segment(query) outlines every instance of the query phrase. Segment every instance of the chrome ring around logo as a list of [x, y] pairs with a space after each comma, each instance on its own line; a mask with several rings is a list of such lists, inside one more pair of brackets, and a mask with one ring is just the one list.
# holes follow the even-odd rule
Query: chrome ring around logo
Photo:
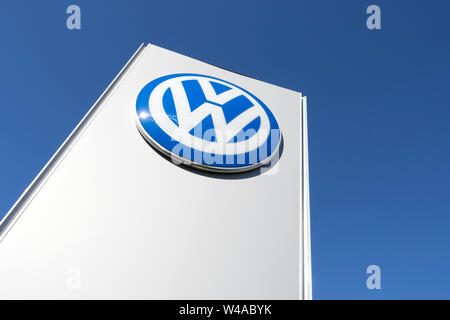
[[138, 129], [145, 139], [153, 146], [176, 161], [202, 169], [217, 172], [238, 172], [250, 170], [268, 163], [278, 152], [281, 140], [281, 132], [275, 117], [266, 105], [254, 95], [248, 91], [227, 81], [209, 76], [197, 74], [171, 74], [154, 79], [143, 88], [138, 95], [136, 103], [136, 120]]

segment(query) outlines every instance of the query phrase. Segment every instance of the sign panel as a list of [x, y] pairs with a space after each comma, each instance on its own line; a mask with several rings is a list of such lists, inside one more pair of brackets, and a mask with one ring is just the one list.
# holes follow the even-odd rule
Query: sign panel
[[9, 212], [0, 225], [0, 298], [80, 299], [311, 299], [306, 100], [301, 94], [225, 70], [149, 44], [139, 49]]

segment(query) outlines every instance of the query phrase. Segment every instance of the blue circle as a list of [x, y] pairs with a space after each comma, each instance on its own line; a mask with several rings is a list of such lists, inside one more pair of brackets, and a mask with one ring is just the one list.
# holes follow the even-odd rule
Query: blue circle
[[[150, 82], [142, 88], [138, 95], [136, 103], [136, 110], [137, 120], [141, 128], [141, 133], [150, 143], [154, 144], [158, 147], [164, 149], [165, 153], [172, 155], [175, 147], [182, 150], [181, 154], [175, 154], [175, 156], [183, 158], [189, 162], [202, 168], [209, 169], [215, 171], [237, 171], [255, 168], [269, 161], [279, 147], [281, 138], [281, 133], [277, 122], [274, 116], [267, 106], [258, 98], [248, 91], [234, 84], [224, 80], [204, 75], [183, 73], [185, 74], [173, 74], [160, 77]], [[216, 155], [192, 148], [174, 140], [171, 136], [159, 127], [150, 111], [149, 102], [150, 96], [155, 88], [160, 84], [167, 80], [178, 77], [184, 77], [187, 76], [203, 77], [208, 79], [221, 81], [237, 88], [248, 94], [259, 103], [267, 115], [270, 123], [270, 131], [265, 143], [253, 150], [242, 154], [230, 155]], [[209, 157], [217, 160], [213, 163], [209, 163], [204, 159]], [[143, 112], [149, 115], [146, 118], [138, 116]]]

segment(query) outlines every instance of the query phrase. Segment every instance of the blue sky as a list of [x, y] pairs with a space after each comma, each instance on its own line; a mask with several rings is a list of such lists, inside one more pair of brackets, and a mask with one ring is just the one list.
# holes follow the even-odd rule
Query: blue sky
[[[308, 96], [309, 115], [313, 283], [314, 299], [409, 299], [450, 298], [450, 198], [449, 194], [450, 164], [450, 58], [450, 2], [445, 0], [425, 1], [259, 1], [255, 0], [223, 1], [19, 1], [0, 4], [0, 34], [2, 70], [0, 80], [1, 107], [0, 128], [0, 218], [4, 215], [112, 80], [141, 42], [149, 42], [213, 64], [275, 84], [300, 91]], [[70, 31], [66, 28], [66, 9], [71, 3], [81, 6], [82, 30]], [[366, 29], [366, 7], [375, 3], [381, 7], [382, 30]], [[367, 266], [372, 264], [381, 266], [381, 290], [367, 290], [365, 283]]]

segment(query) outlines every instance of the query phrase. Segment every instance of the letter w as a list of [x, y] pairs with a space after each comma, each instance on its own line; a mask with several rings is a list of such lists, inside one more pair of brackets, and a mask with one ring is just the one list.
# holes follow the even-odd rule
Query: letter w
[[217, 95], [210, 82], [206, 79], [199, 79], [198, 81], [205, 95], [207, 101], [193, 111], [191, 111], [186, 93], [181, 82], [177, 82], [171, 85], [178, 121], [179, 127], [188, 132], [210, 114], [213, 122], [217, 141], [227, 142], [238, 133], [249, 123], [259, 115], [258, 108], [254, 106], [245, 111], [228, 123], [227, 123], [221, 106], [227, 102], [237, 97], [243, 93], [239, 89], [233, 88]]

